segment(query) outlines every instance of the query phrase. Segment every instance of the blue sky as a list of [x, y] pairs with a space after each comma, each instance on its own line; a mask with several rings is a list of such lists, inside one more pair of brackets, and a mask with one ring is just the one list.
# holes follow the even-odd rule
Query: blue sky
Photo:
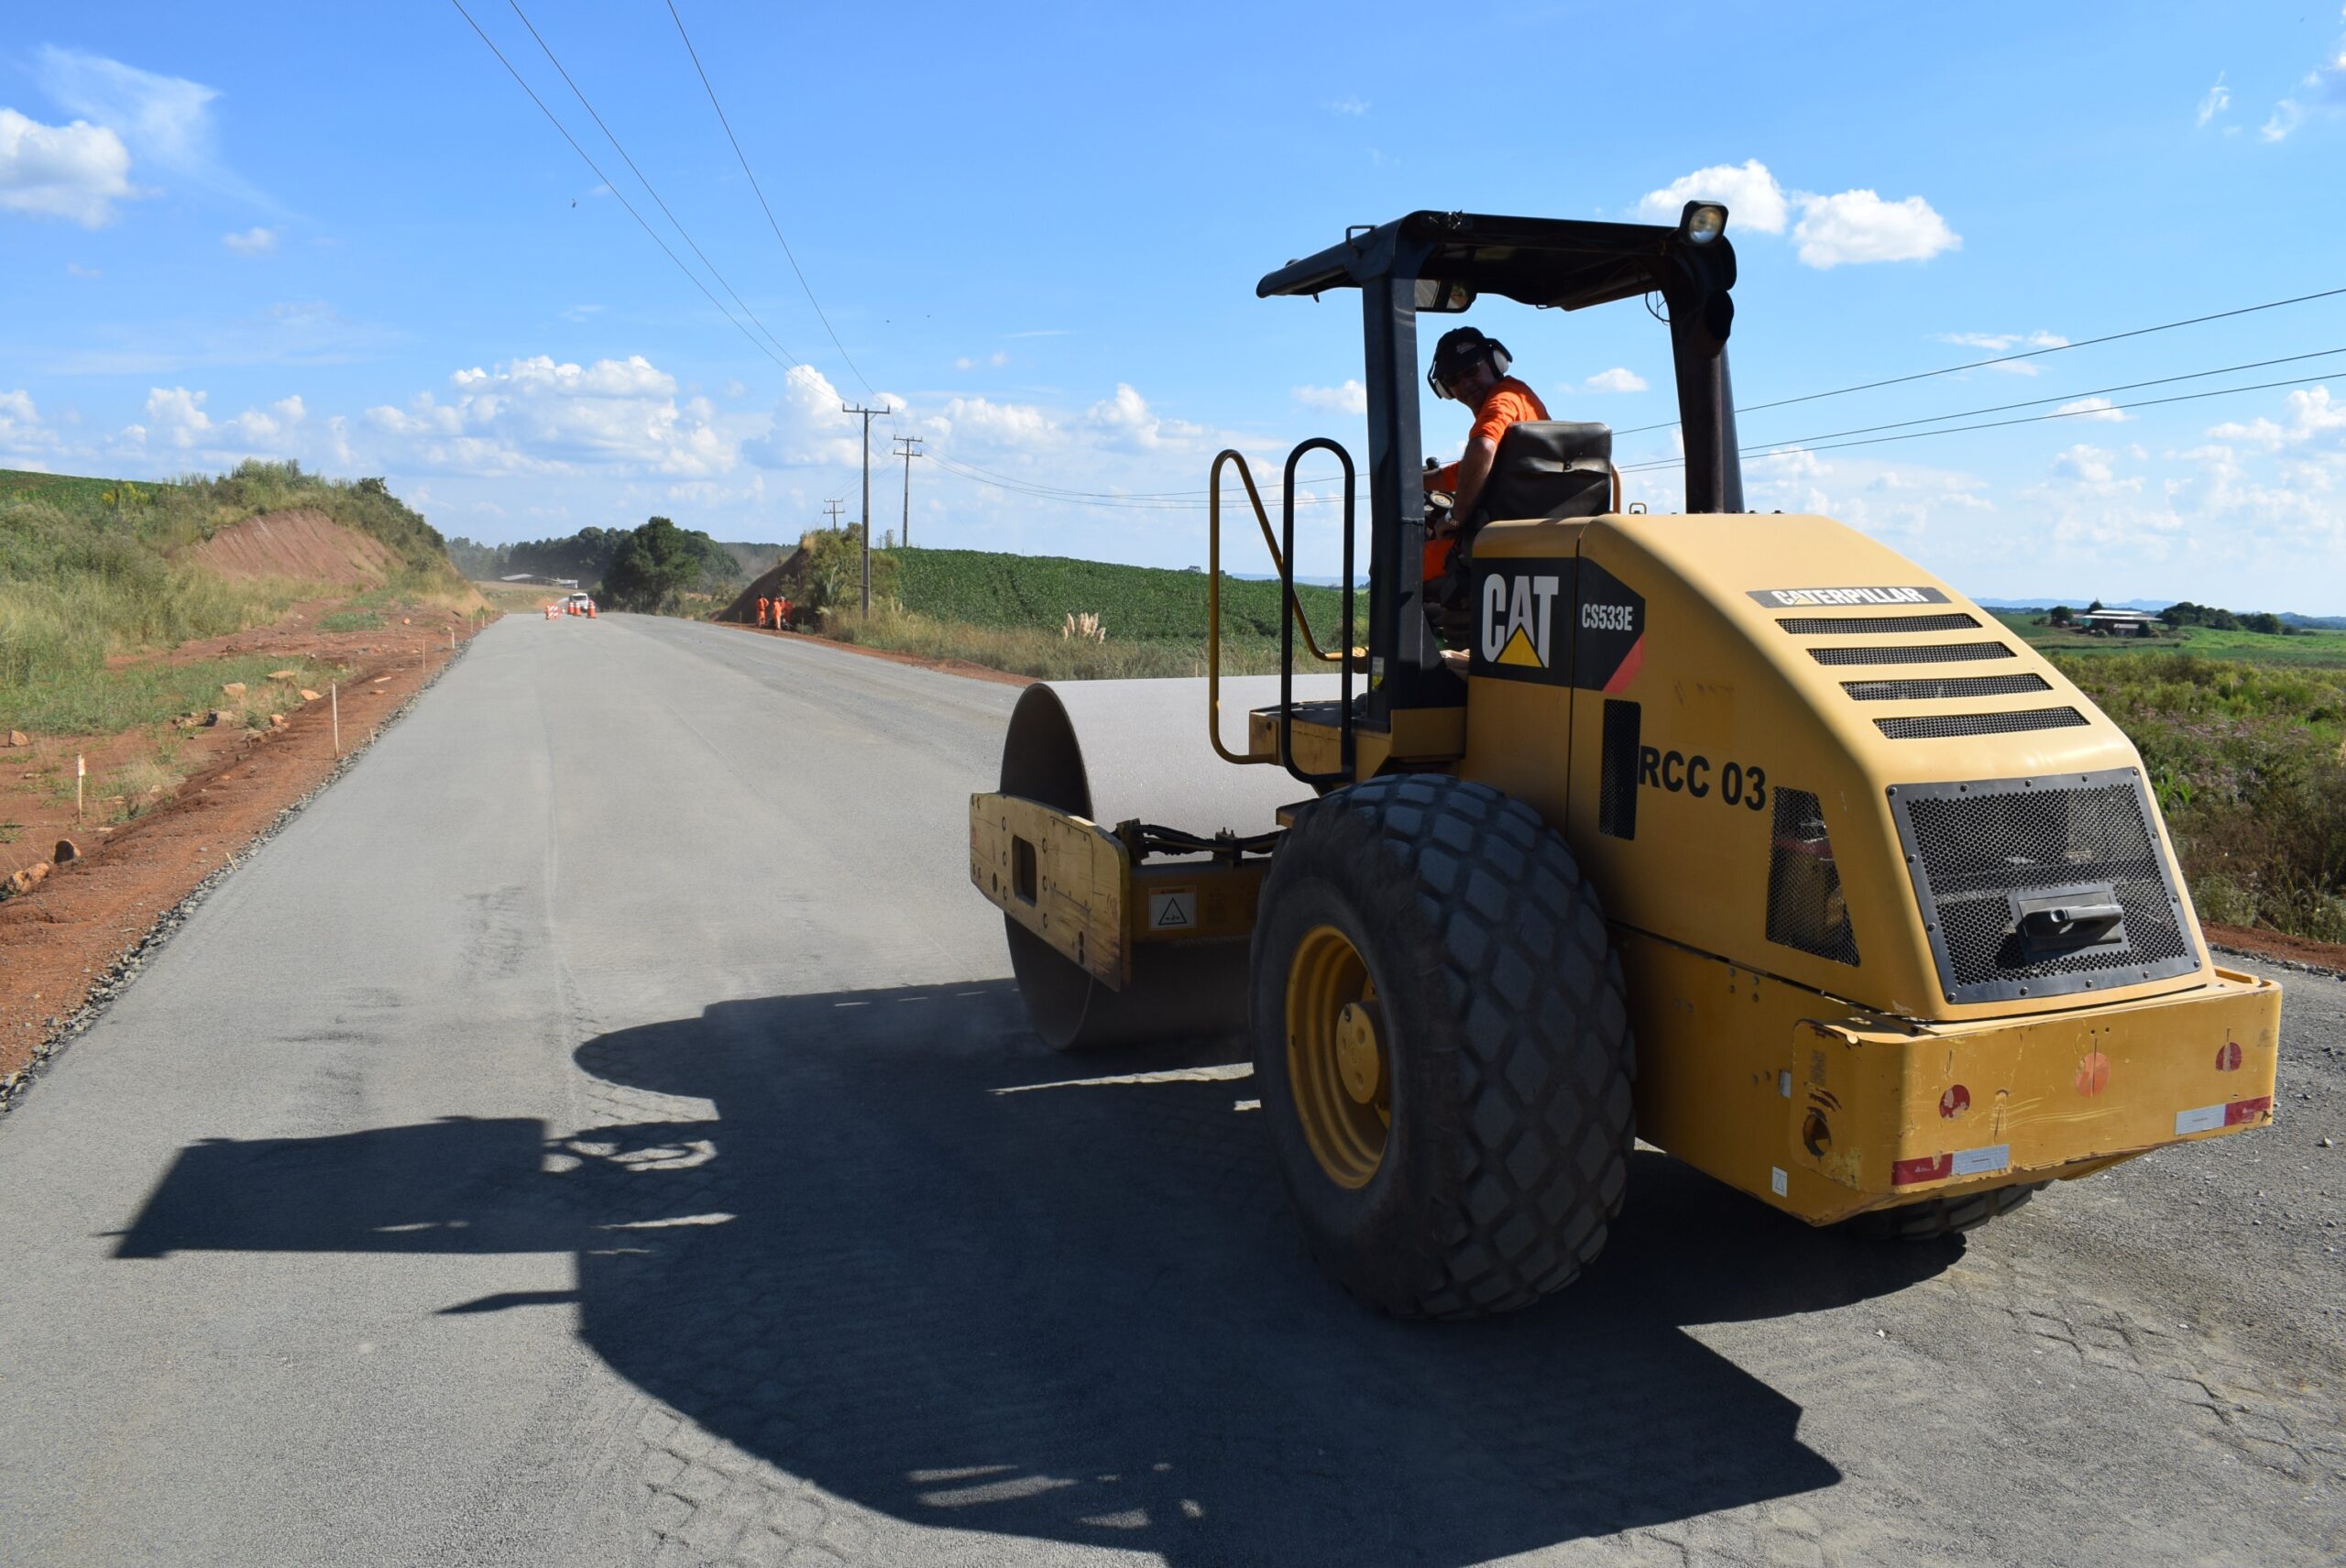
[[[2346, 285], [2346, 18], [2333, 0], [2276, 5], [1683, 6], [1280, 7], [767, 7], [677, 0], [736, 134], [839, 345], [817, 316], [743, 175], [662, 0], [537, 1], [528, 16], [780, 352], [755, 347], [656, 248], [449, 5], [56, 7], [0, 55], [0, 465], [155, 477], [269, 455], [338, 474], [385, 474], [446, 532], [512, 540], [666, 515], [728, 538], [791, 539], [861, 485], [845, 397], [891, 408], [872, 433], [926, 439], [912, 474], [915, 541], [1182, 565], [1203, 561], [1205, 465], [1234, 444], [1272, 469], [1293, 440], [1325, 433], [1357, 446], [1358, 313], [1350, 302], [1255, 301], [1261, 272], [1413, 207], [1617, 218], [1674, 208], [1685, 191], [1728, 200], [1742, 267], [1733, 373], [1747, 405]], [[2346, 295], [1745, 418], [1752, 504], [1825, 512], [1878, 535], [1975, 594], [2184, 597], [2248, 608], [2346, 613]], [[1648, 426], [1672, 418], [1665, 332], [1633, 303], [1565, 316], [1500, 304], [1468, 317], [1505, 338], [1556, 415]], [[2113, 402], [2278, 380], [2264, 390], [1887, 444], [1826, 450], [1833, 433], [2034, 399], [2051, 412], [2104, 388], [2334, 348], [2341, 355], [2110, 396]], [[504, 0], [465, 0], [490, 37], [687, 264], [695, 259]], [[1145, 500], [1091, 505], [980, 484], [970, 474]], [[903, 466], [874, 456], [874, 518], [894, 525]], [[1332, 508], [1306, 528], [1304, 569], [1333, 569]], [[1454, 450], [1464, 416], [1428, 402], [1428, 449]], [[1674, 507], [1674, 470], [1633, 475], [1631, 496]], [[1673, 455], [1666, 428], [1622, 439], [1623, 462]]]

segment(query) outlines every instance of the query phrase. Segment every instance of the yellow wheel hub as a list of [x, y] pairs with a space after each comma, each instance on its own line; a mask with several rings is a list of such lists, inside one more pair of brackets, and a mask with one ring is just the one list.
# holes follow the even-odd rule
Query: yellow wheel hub
[[1333, 926], [1322, 925], [1307, 933], [1297, 948], [1288, 979], [1285, 1007], [1288, 1084], [1306, 1141], [1325, 1173], [1342, 1188], [1365, 1187], [1382, 1164], [1390, 1129], [1392, 1069], [1386, 1026], [1366, 965], [1349, 938]]

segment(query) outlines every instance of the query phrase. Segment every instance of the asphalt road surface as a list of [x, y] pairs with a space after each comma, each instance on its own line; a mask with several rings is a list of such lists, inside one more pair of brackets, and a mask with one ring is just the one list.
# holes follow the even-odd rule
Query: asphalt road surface
[[1901, 1249], [1813, 1233], [1648, 1152], [1611, 1251], [1572, 1291], [1515, 1319], [1458, 1328], [1381, 1321], [1322, 1281], [1284, 1211], [1244, 1077], [1200, 1049], [1057, 1058], [1022, 1026], [996, 916], [965, 885], [966, 794], [989, 785], [1013, 689], [700, 625], [619, 618], [496, 625], [361, 764], [214, 894], [0, 1132], [0, 1560], [11, 1564], [1164, 1563], [2074, 1564], [2335, 1563], [2346, 1553], [2346, 983], [2289, 973], [2278, 1124], [2058, 1188], [1965, 1242]]

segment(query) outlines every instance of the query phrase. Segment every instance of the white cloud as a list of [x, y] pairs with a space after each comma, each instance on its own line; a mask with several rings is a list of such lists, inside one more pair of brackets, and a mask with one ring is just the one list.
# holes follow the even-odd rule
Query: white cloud
[[1322, 106], [1330, 112], [1342, 115], [1354, 117], [1365, 116], [1372, 105], [1369, 102], [1354, 96], [1350, 96], [1327, 103]]
[[2110, 452], [2084, 444], [2078, 444], [2071, 446], [2055, 456], [2052, 465], [2053, 472], [2058, 477], [2098, 484], [2110, 483], [2113, 477]]
[[2129, 417], [2113, 405], [2109, 398], [2093, 396], [2061, 404], [2056, 413], [2093, 422], [2122, 422]]
[[1756, 508], [1832, 517], [1869, 534], [1913, 542], [1928, 536], [1934, 523], [1946, 513], [1984, 514], [1996, 511], [1984, 480], [1966, 472], [1882, 462], [1875, 459], [1825, 456], [1797, 446], [1755, 458], [1745, 464], [1748, 503]]
[[640, 356], [582, 366], [541, 356], [455, 372], [450, 378], [453, 396], [444, 400], [422, 392], [403, 409], [382, 405], [367, 411], [370, 426], [399, 443], [418, 466], [480, 475], [558, 472], [576, 468], [633, 468], [668, 476], [700, 477], [729, 470], [738, 459], [737, 443], [717, 426], [714, 408], [704, 399], [677, 400], [675, 379]]
[[0, 449], [19, 455], [35, 450], [48, 448], [55, 444], [54, 433], [41, 418], [30, 394], [21, 389], [11, 391], [0, 391]]
[[114, 130], [80, 120], [60, 127], [43, 125], [12, 109], [0, 108], [0, 209], [71, 220], [93, 229], [114, 220], [116, 203], [146, 194], [128, 181], [129, 153]]
[[1113, 397], [1092, 405], [1085, 416], [1088, 424], [1106, 436], [1111, 444], [1139, 450], [1193, 446], [1205, 433], [1201, 425], [1157, 415], [1132, 385], [1119, 382]]
[[2278, 102], [2265, 124], [2260, 128], [2259, 137], [2269, 144], [2283, 141], [2303, 120], [2303, 109], [2295, 100], [2284, 99]]
[[828, 379], [809, 365], [794, 367], [784, 377], [784, 394], [775, 405], [768, 433], [742, 443], [742, 455], [751, 462], [765, 467], [839, 466], [860, 466], [862, 455], [862, 421], [842, 411], [843, 400]]
[[294, 430], [308, 419], [305, 405], [298, 395], [289, 396], [262, 410], [247, 410], [224, 421], [213, 421], [205, 407], [209, 393], [178, 387], [150, 389], [145, 406], [146, 424], [127, 426], [125, 434], [143, 445], [149, 435], [159, 435], [176, 449], [233, 457], [285, 452]]
[[1366, 412], [1365, 388], [1360, 380], [1348, 378], [1340, 385], [1332, 387], [1303, 386], [1295, 388], [1292, 394], [1296, 400], [1307, 407], [1325, 412], [1361, 415]]
[[1637, 215], [1648, 222], [1676, 224], [1687, 201], [1713, 201], [1724, 203], [1729, 209], [1729, 226], [1735, 232], [1782, 234], [1789, 215], [1785, 193], [1767, 167], [1755, 159], [1740, 166], [1723, 164], [1700, 170], [1643, 197], [1637, 206]]
[[1802, 263], [1823, 269], [1844, 264], [1886, 261], [1924, 260], [1960, 246], [1960, 238], [1921, 196], [1910, 196], [1894, 203], [1883, 201], [1872, 189], [1855, 189], [1829, 196], [1801, 197], [1802, 216], [1792, 232]]
[[84, 267], [77, 263], [69, 262], [65, 269], [70, 276], [85, 280], [97, 280], [103, 276], [102, 272], [96, 269]]
[[1595, 391], [1617, 393], [1633, 393], [1647, 390], [1650, 385], [1645, 379], [1625, 367], [1617, 367], [1590, 375], [1582, 384], [1584, 389]]
[[224, 235], [221, 243], [234, 253], [246, 256], [260, 256], [271, 253], [277, 248], [278, 237], [277, 232], [266, 227], [257, 225], [247, 231]]
[[2263, 415], [2245, 424], [2231, 421], [2210, 427], [2206, 433], [2214, 440], [2246, 442], [2272, 449], [2314, 442], [2332, 433], [2346, 432], [2346, 401], [2334, 400], [2327, 385], [2292, 390], [2285, 400], [2288, 422], [2285, 425]]
[[1641, 198], [1635, 214], [1649, 222], [1675, 223], [1687, 200], [1717, 200], [1729, 206], [1731, 233], [1783, 234], [1792, 208], [1802, 214], [1792, 231], [1802, 263], [1818, 269], [1864, 262], [1921, 260], [1960, 247], [1960, 237], [1920, 195], [1887, 203], [1872, 189], [1853, 189], [1828, 196], [1784, 189], [1763, 163], [1751, 159], [1740, 166], [1722, 164], [1700, 170]]
[[2206, 433], [2216, 440], [2247, 442], [2276, 448], [2286, 441], [2287, 433], [2277, 422], [2261, 416], [2247, 423], [2228, 422], [2210, 427]]
[[985, 356], [961, 356], [955, 358], [954, 365], [958, 370], [968, 371], [983, 365], [1000, 368], [1009, 364], [1010, 356], [1006, 351], [997, 350]]
[[2225, 72], [2220, 71], [2219, 76], [2198, 105], [2196, 123], [2198, 126], [2204, 127], [2228, 109], [2232, 96], [2225, 82]]
[[267, 199], [221, 163], [211, 106], [220, 95], [217, 90], [192, 81], [148, 72], [101, 56], [46, 46], [39, 51], [37, 73], [43, 91], [76, 115], [115, 131], [141, 163], [157, 167], [190, 183], [235, 199], [268, 205]]
[[2293, 439], [2305, 440], [2328, 432], [2346, 430], [2346, 402], [2333, 403], [2329, 388], [2325, 386], [2290, 391], [2286, 400], [2291, 415]]
[[1993, 354], [2003, 354], [2025, 345], [2030, 350], [2066, 346], [2068, 340], [2057, 334], [2036, 331], [2024, 334], [1950, 333], [1939, 334], [1939, 340], [1955, 345], [1976, 347]]

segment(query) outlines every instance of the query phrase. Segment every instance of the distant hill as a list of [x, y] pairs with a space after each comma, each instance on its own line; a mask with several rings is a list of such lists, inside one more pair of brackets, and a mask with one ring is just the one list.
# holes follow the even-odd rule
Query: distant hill
[[[2018, 600], [1986, 598], [1975, 598], [1974, 602], [1990, 609], [2041, 610], [2065, 605], [2074, 609], [2082, 609], [2093, 602], [2093, 595], [2070, 598], [2034, 598]], [[2102, 601], [2107, 609], [2137, 610], [2156, 613], [2179, 601], [2169, 599], [2138, 599], [2120, 601]]]

